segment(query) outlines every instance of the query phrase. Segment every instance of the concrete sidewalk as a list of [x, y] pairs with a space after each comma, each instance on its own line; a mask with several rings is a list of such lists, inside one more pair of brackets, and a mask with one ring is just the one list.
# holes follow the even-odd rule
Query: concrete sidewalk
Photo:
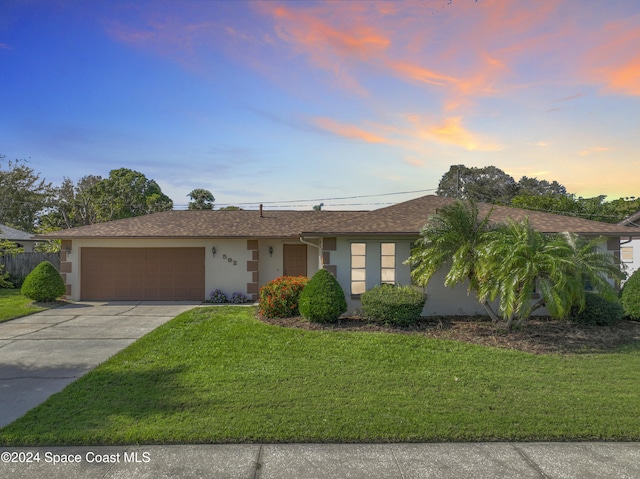
[[96, 366], [152, 330], [183, 312], [196, 306], [200, 303], [176, 302], [80, 302], [44, 311], [28, 316], [0, 323], [0, 427], [9, 424]]
[[116, 479], [169, 478], [290, 479], [359, 479], [372, 478], [397, 479], [528, 478], [551, 479], [631, 479], [640, 478], [640, 443], [485, 443], [411, 444], [276, 444], [94, 447], [36, 448], [1, 448], [0, 477], [61, 479], [86, 478]]

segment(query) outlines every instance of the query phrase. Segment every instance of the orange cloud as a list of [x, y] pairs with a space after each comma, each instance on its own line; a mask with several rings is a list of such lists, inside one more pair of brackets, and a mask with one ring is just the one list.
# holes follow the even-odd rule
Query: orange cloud
[[390, 143], [390, 140], [374, 133], [369, 132], [357, 126], [339, 123], [332, 119], [324, 117], [314, 119], [313, 123], [322, 129], [342, 137], [364, 141], [368, 143]]
[[589, 155], [593, 153], [598, 153], [605, 152], [610, 150], [610, 148], [606, 147], [594, 147], [592, 148], [583, 150], [578, 153], [581, 156], [585, 156]]
[[603, 28], [600, 38], [601, 46], [586, 54], [587, 75], [599, 83], [604, 83], [606, 92], [630, 95], [640, 95], [640, 31], [637, 27], [640, 15], [632, 19], [624, 21], [612, 23]]
[[445, 119], [442, 124], [429, 126], [425, 131], [427, 136], [439, 142], [454, 145], [470, 151], [496, 151], [500, 149], [498, 145], [490, 142], [484, 139], [479, 135], [473, 133], [462, 126], [462, 117], [450, 117]]
[[403, 159], [404, 162], [410, 165], [415, 166], [422, 166], [425, 164], [425, 160], [411, 156], [405, 156]]
[[459, 81], [452, 77], [432, 71], [419, 65], [406, 62], [396, 62], [392, 61], [386, 64], [391, 70], [399, 76], [410, 80], [439, 86], [444, 86], [457, 83]]

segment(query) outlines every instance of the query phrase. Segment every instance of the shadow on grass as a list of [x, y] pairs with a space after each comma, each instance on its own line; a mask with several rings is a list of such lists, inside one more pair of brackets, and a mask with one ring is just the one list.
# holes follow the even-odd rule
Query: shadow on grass
[[[125, 443], [135, 440], [136, 434], [153, 438], [154, 431], [138, 431], [136, 424], [152, 425], [162, 431], [164, 422], [178, 412], [201, 406], [210, 407], [210, 401], [195, 400], [196, 394], [190, 386], [184, 386], [180, 378], [185, 372], [185, 367], [157, 367], [147, 370], [127, 370], [121, 366], [118, 370], [99, 368], [70, 384], [61, 392], [55, 394], [20, 418], [0, 430], [0, 445], [9, 446], [42, 445], [63, 445]], [[18, 381], [22, 378], [38, 378], [42, 386], [55, 377], [63, 377], [74, 372], [60, 368], [30, 370], [26, 368], [15, 368], [6, 382]]]

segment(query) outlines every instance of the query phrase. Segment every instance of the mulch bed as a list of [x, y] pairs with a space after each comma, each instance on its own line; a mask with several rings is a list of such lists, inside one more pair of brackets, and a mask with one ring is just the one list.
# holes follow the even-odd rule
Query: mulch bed
[[284, 318], [267, 318], [259, 316], [261, 321], [278, 326], [310, 330], [354, 331], [385, 332], [407, 334], [418, 334], [433, 338], [459, 341], [493, 347], [512, 349], [538, 354], [561, 353], [587, 353], [611, 351], [621, 346], [640, 340], [640, 322], [623, 320], [614, 326], [588, 326], [542, 318], [531, 320], [521, 328], [508, 331], [495, 326], [488, 318], [476, 317], [447, 317], [423, 318], [413, 327], [394, 327], [384, 326], [356, 317], [345, 318], [334, 324], [313, 323], [300, 317]]

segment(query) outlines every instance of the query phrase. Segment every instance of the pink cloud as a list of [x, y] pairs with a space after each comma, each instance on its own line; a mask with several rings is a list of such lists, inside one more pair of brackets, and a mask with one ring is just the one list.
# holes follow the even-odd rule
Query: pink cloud
[[330, 118], [323, 117], [314, 119], [313, 123], [318, 127], [339, 136], [351, 139], [355, 139], [369, 143], [390, 143], [389, 139], [356, 126], [338, 122]]

